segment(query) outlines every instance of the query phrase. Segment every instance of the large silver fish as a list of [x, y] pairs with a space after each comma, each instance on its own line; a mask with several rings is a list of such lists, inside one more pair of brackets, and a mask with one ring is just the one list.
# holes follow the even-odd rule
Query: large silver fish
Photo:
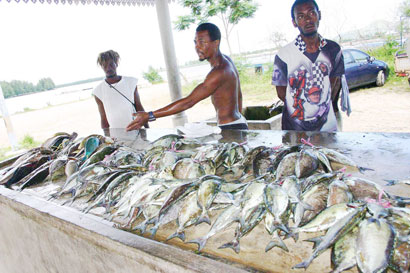
[[172, 234], [166, 239], [169, 240], [173, 238], [178, 238], [185, 242], [185, 234], [184, 230], [188, 227], [196, 223], [200, 216], [202, 211], [197, 202], [198, 202], [197, 193], [192, 191], [185, 199], [178, 215], [177, 222], [178, 227], [175, 233]]
[[315, 258], [337, 242], [339, 238], [343, 237], [346, 234], [356, 226], [361, 220], [364, 217], [366, 210], [365, 206], [361, 206], [348, 214], [327, 230], [326, 234], [318, 241], [316, 245], [317, 245], [312, 254], [308, 259], [294, 266], [293, 268], [304, 268], [306, 269]]
[[369, 218], [361, 222], [359, 226], [359, 233], [357, 239], [357, 247], [356, 256], [357, 264], [361, 272], [384, 272], [387, 268], [390, 262], [393, 252], [395, 241], [395, 236], [392, 227], [383, 219], [379, 219]]
[[335, 150], [323, 147], [322, 147], [318, 150], [323, 153], [327, 156], [330, 161], [338, 163], [346, 166], [350, 166], [356, 168], [361, 172], [368, 170], [372, 170], [374, 169], [359, 166], [359, 165], [350, 158], [339, 152], [338, 152]]
[[337, 241], [331, 251], [331, 260], [333, 269], [332, 273], [339, 273], [349, 269], [357, 265], [356, 258], [356, 241], [358, 232], [359, 230], [357, 226], [354, 229], [345, 235]]
[[199, 238], [188, 241], [188, 243], [194, 243], [198, 245], [198, 251], [202, 250], [206, 244], [207, 240], [216, 234], [222, 231], [228, 227], [233, 223], [239, 221], [240, 216], [241, 208], [239, 205], [233, 204], [227, 208], [222, 212], [219, 215], [215, 221], [212, 225], [211, 228], [207, 234]]
[[319, 161], [317, 157], [311, 150], [312, 149], [303, 149], [299, 152], [295, 165], [295, 174], [298, 178], [305, 177], [306, 177], [312, 174], [319, 166]]
[[215, 176], [204, 176], [201, 180], [199, 187], [197, 191], [197, 201], [198, 205], [202, 211], [202, 212], [196, 224], [201, 224], [199, 223], [205, 222], [210, 225], [211, 223], [210, 219], [208, 215], [208, 211], [212, 205], [213, 201], [220, 190], [222, 181], [219, 177]]

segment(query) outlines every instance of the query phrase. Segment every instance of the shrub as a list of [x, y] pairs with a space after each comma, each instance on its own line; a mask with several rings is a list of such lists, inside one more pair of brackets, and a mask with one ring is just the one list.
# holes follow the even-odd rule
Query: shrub
[[147, 72], [143, 72], [143, 78], [150, 82], [152, 84], [154, 84], [163, 82], [163, 80], [161, 76], [158, 72], [159, 71], [155, 69], [151, 66], [150, 65]]
[[20, 148], [30, 149], [39, 146], [39, 142], [35, 141], [33, 137], [28, 134], [25, 134], [23, 138], [19, 143], [19, 145], [22, 147]]

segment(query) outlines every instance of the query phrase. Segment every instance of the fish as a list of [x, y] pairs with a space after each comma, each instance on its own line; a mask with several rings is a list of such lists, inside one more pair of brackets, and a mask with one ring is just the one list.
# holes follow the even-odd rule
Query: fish
[[333, 205], [341, 203], [349, 203], [353, 201], [353, 196], [349, 189], [349, 188], [342, 180], [336, 179], [330, 183], [329, 188], [329, 192], [327, 200], [327, 207], [333, 206]]
[[295, 226], [303, 225], [308, 222], [318, 214], [324, 209], [326, 208], [327, 202], [327, 197], [329, 192], [328, 185], [321, 183], [323, 184], [317, 184], [302, 194], [301, 199], [302, 202], [299, 202], [296, 206], [294, 214], [294, 218]]
[[348, 187], [353, 196], [354, 199], [360, 201], [366, 201], [370, 198], [371, 199], [379, 200], [379, 194], [382, 193], [387, 197], [390, 198], [389, 194], [385, 192], [381, 186], [375, 182], [372, 181], [364, 178], [352, 177], [347, 177], [343, 178], [343, 180]]
[[249, 214], [249, 218], [245, 219], [242, 224], [241, 222], [237, 227], [235, 233], [235, 238], [230, 242], [224, 244], [217, 248], [221, 249], [228, 248], [229, 248], [233, 249], [238, 255], [240, 251], [240, 239], [250, 232], [254, 228], [258, 225], [265, 216], [267, 211], [264, 205], [259, 205], [253, 209], [252, 213]]
[[312, 151], [316, 156], [320, 163], [323, 165], [326, 172], [333, 172], [333, 170], [330, 162], [327, 156], [322, 152], [318, 149], [312, 149]]
[[65, 156], [60, 156], [53, 160], [52, 160], [49, 166], [49, 173], [50, 181], [52, 182], [61, 179], [64, 175], [65, 177], [65, 168], [68, 158]]
[[[271, 184], [265, 185], [264, 193], [263, 198], [264, 196], [264, 203], [269, 213], [274, 217], [274, 221], [272, 222], [273, 228], [270, 230], [280, 229], [285, 232], [290, 233], [286, 225], [289, 218], [289, 212], [288, 208], [290, 203], [288, 195], [281, 187], [282, 186]], [[272, 232], [269, 233], [272, 234]]]
[[265, 228], [271, 236], [270, 240], [266, 246], [265, 248], [265, 252], [267, 252], [274, 248], [274, 247], [278, 247], [282, 249], [287, 252], [289, 252], [289, 250], [286, 245], [280, 237], [279, 234], [279, 230], [274, 227], [274, 222], [275, 220], [273, 215], [268, 211], [265, 216], [264, 221], [265, 219]]
[[178, 238], [183, 241], [185, 241], [185, 234], [184, 230], [188, 227], [192, 225], [197, 223], [201, 215], [202, 209], [198, 205], [198, 196], [196, 192], [191, 192], [185, 199], [181, 208], [178, 215], [177, 222], [178, 228], [175, 233], [171, 234], [166, 240], [166, 241], [170, 240], [174, 238]]
[[49, 173], [49, 166], [51, 162], [49, 161], [38, 168], [36, 169], [31, 173], [20, 181], [21, 185], [18, 190], [21, 191], [26, 188], [30, 186], [36, 185], [41, 183], [48, 177]]
[[301, 181], [302, 186], [301, 184], [302, 191], [303, 193], [307, 191], [312, 187], [318, 184], [324, 184], [328, 185], [329, 184], [337, 177], [337, 173], [335, 172], [333, 173], [317, 173], [310, 176], [302, 180]]
[[311, 150], [312, 149], [302, 149], [298, 154], [295, 165], [295, 174], [298, 178], [305, 177], [306, 177], [312, 174], [319, 166], [319, 161], [317, 157]]
[[384, 181], [389, 182], [385, 185], [387, 186], [391, 186], [401, 184], [406, 185], [410, 185], [410, 177], [402, 179], [386, 180]]
[[203, 169], [199, 163], [195, 163], [192, 159], [188, 158], [185, 158], [178, 161], [173, 165], [172, 170], [173, 177], [176, 179], [187, 179], [198, 178], [204, 175], [205, 175], [205, 173]]
[[333, 269], [332, 273], [339, 273], [349, 269], [357, 265], [356, 256], [356, 241], [359, 228], [355, 227], [349, 232], [338, 240], [335, 244], [331, 251], [331, 259], [332, 269]]
[[242, 193], [239, 199], [239, 201], [241, 205], [242, 210], [240, 216], [240, 220], [243, 225], [244, 221], [249, 218], [249, 215], [253, 212], [255, 208], [264, 203], [264, 191], [266, 184], [261, 180], [256, 180], [256, 181], [249, 183]]
[[208, 211], [210, 208], [216, 196], [220, 190], [222, 181], [219, 177], [215, 176], [204, 176], [201, 180], [199, 187], [197, 191], [197, 203], [201, 210], [201, 214], [199, 218], [195, 224], [197, 225], [204, 222], [210, 225], [211, 223], [210, 219], [208, 215]]
[[227, 228], [232, 224], [235, 222], [238, 222], [240, 218], [241, 206], [240, 206], [236, 204], [231, 205], [221, 212], [211, 227], [207, 234], [201, 237], [189, 241], [186, 243], [190, 243], [197, 244], [198, 246], [198, 251], [200, 252], [205, 246], [207, 242], [211, 237], [220, 232], [221, 232]]
[[293, 267], [293, 269], [298, 268], [303, 268], [307, 269], [313, 260], [327, 249], [332, 246], [342, 237], [359, 224], [364, 216], [366, 211], [365, 206], [361, 206], [356, 209], [341, 219], [335, 224], [329, 228], [324, 236], [317, 240], [316, 246], [312, 254], [309, 258], [298, 264]]
[[294, 152], [286, 155], [280, 162], [276, 170], [275, 175], [276, 180], [278, 181], [284, 177], [288, 176], [295, 175], [295, 170], [296, 162], [299, 156], [299, 152]]
[[64, 169], [66, 177], [70, 177], [73, 173], [77, 172], [79, 168], [78, 163], [76, 159], [71, 159], [70, 157], [67, 162]]
[[104, 157], [112, 153], [117, 149], [118, 149], [118, 146], [110, 144], [102, 143], [104, 144], [99, 145], [97, 149], [85, 160], [83, 164], [81, 164], [80, 169], [86, 168], [85, 167], [98, 162], [103, 161]]
[[332, 162], [335, 162], [346, 166], [350, 166], [356, 168], [362, 173], [365, 171], [370, 171], [368, 170], [374, 171], [374, 169], [369, 168], [360, 166], [357, 164], [350, 158], [339, 152], [335, 150], [323, 147], [322, 146], [319, 150], [319, 151], [325, 154], [328, 159]]
[[390, 261], [389, 267], [393, 269], [396, 272], [404, 273], [408, 273], [410, 269], [410, 244], [409, 240], [404, 242], [398, 242], [393, 251], [393, 255]]
[[12, 185], [17, 183], [23, 179], [25, 177], [38, 168], [48, 161], [52, 159], [51, 155], [45, 154], [36, 154], [29, 158], [14, 169], [10, 171], [12, 171], [10, 176], [6, 176], [5, 180], [0, 181], [0, 185], [2, 184], [6, 187], [10, 188]]
[[359, 232], [357, 238], [357, 243], [356, 258], [358, 267], [361, 272], [384, 272], [389, 265], [393, 252], [395, 241], [395, 236], [392, 228], [385, 219], [380, 219], [370, 218], [362, 221], [359, 226]]
[[197, 185], [198, 180], [193, 180], [195, 181], [189, 181], [175, 187], [171, 190], [169, 194], [166, 198], [162, 205], [155, 222], [155, 226], [151, 229], [151, 237], [154, 237], [156, 232], [160, 225], [165, 221], [161, 218], [163, 218], [169, 209], [176, 203], [181, 200], [191, 192], [195, 190]]
[[332, 206], [328, 207], [322, 211], [306, 224], [302, 226], [294, 228], [292, 232], [316, 232], [325, 231], [336, 223], [341, 219], [350, 213], [355, 210], [355, 206], [347, 203], [340, 203]]

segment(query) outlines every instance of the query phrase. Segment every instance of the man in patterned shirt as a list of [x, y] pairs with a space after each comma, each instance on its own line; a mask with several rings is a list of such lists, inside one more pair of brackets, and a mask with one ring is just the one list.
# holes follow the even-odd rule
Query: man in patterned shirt
[[[301, 32], [295, 40], [281, 49], [275, 57], [274, 69], [271, 83], [276, 86], [278, 96], [285, 104], [282, 116], [282, 130], [310, 131], [338, 131], [336, 115], [340, 115], [337, 103], [341, 86], [341, 80], [345, 72], [342, 52], [340, 46], [335, 42], [325, 39], [318, 34], [318, 30], [321, 14], [317, 4], [314, 0], [296, 0], [292, 6], [291, 13], [293, 25]], [[348, 92], [347, 85], [344, 80], [343, 92]]]

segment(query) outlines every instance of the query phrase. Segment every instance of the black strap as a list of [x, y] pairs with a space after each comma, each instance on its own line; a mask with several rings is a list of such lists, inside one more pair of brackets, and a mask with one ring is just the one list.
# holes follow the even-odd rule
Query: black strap
[[111, 84], [106, 81], [109, 86], [115, 90], [128, 101], [132, 104], [135, 109], [136, 112], [138, 112], [136, 105], [136, 104], [131, 101], [122, 93]]

